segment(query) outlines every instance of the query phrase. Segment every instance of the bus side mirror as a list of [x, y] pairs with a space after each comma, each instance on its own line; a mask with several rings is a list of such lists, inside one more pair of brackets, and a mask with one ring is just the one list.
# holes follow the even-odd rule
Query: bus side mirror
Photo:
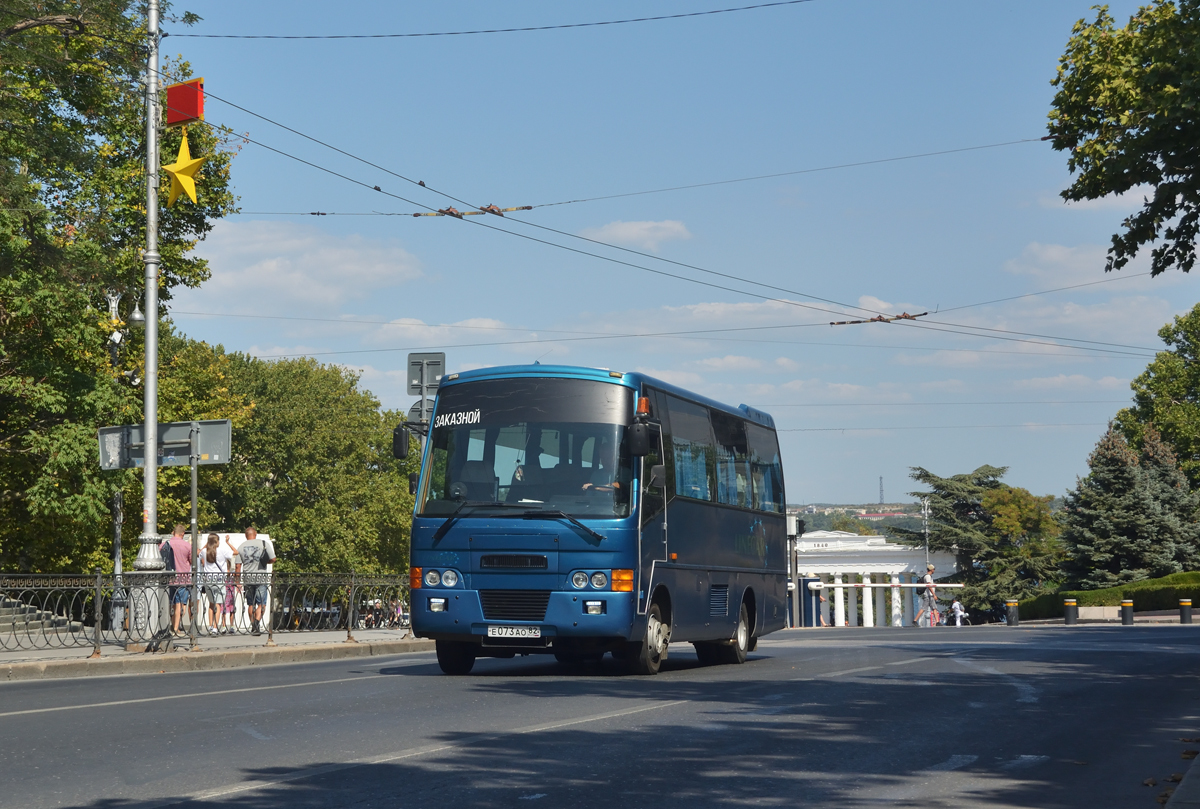
[[648, 486], [652, 488], [662, 488], [665, 484], [665, 466], [662, 464], [656, 464], [651, 467], [649, 477]]
[[407, 459], [409, 452], [409, 433], [407, 429], [407, 425], [402, 423], [395, 428], [393, 432], [393, 436], [392, 449], [394, 458], [402, 460]]
[[409, 475], [408, 479], [410, 495], [416, 495], [418, 486], [419, 474], [414, 472]]
[[642, 423], [634, 423], [628, 429], [627, 438], [630, 455], [634, 457], [642, 457], [650, 454], [650, 432], [649, 425]]

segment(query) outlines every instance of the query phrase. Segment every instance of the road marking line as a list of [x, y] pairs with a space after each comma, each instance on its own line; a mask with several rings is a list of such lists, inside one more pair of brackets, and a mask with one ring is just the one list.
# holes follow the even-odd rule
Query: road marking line
[[844, 676], [869, 671], [881, 669], [886, 665], [891, 666], [905, 665], [934, 658], [925, 656], [907, 659], [890, 663], [816, 674], [794, 678], [790, 681], [807, 681], [822, 678]]
[[331, 684], [366, 680], [394, 676], [381, 674], [287, 684], [281, 684], [204, 692], [167, 695], [163, 696], [85, 704], [12, 711], [0, 713], [0, 718], [14, 716], [74, 710], [128, 705], [182, 699], [193, 699], [197, 697], [222, 695]]
[[965, 667], [987, 674], [1000, 677], [1016, 688], [1018, 695], [1017, 702], [1024, 703], [1036, 703], [1040, 700], [1037, 695], [1038, 689], [1021, 681], [1014, 676], [1000, 671], [993, 667], [979, 664], [969, 659], [954, 657], [954, 661]]
[[550, 723], [483, 735], [470, 740], [451, 744], [414, 748], [396, 753], [296, 771], [284, 776], [203, 792], [148, 805], [148, 809], [153, 809], [196, 801], [205, 801], [269, 787], [366, 765], [387, 763], [465, 747], [475, 744], [500, 739], [506, 736], [543, 732], [571, 726], [673, 707], [686, 703], [684, 699], [669, 702], [603, 713], [562, 722]]

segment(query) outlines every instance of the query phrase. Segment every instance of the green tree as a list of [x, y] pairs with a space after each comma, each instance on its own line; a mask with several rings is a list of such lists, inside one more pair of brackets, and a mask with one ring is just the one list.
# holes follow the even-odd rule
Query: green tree
[[[127, 308], [139, 290], [142, 272], [139, 248], [144, 242], [143, 102], [139, 92], [141, 16], [135, 3], [116, 0], [85, 2], [17, 0], [0, 9], [0, 293], [0, 569], [55, 571], [90, 567], [106, 557], [110, 533], [107, 500], [114, 486], [133, 484], [133, 474], [102, 476], [97, 466], [95, 430], [100, 425], [141, 421], [141, 392], [109, 365], [108, 336], [124, 324], [110, 322], [103, 291], [124, 288]], [[189, 253], [216, 218], [232, 210], [234, 199], [227, 186], [233, 150], [219, 133], [200, 127], [190, 135], [195, 153], [209, 156], [200, 183], [200, 206], [182, 203], [161, 212], [162, 299], [178, 284], [197, 285], [207, 278], [207, 267]], [[140, 365], [141, 335], [133, 332], [123, 353], [129, 366]], [[165, 149], [178, 144], [178, 131], [167, 135]], [[175, 65], [175, 76], [186, 76], [187, 65]]]
[[[1003, 486], [1000, 479], [1006, 472], [1007, 468], [984, 465], [969, 473], [943, 478], [921, 467], [913, 467], [909, 476], [928, 487], [928, 491], [911, 492], [914, 497], [928, 497], [931, 517], [929, 523], [929, 546], [931, 550], [956, 553], [958, 569], [968, 578], [973, 578], [976, 558], [991, 545], [991, 516], [982, 503], [984, 495], [989, 491]], [[894, 527], [891, 534], [907, 544], [923, 547], [924, 537], [922, 531]]]
[[845, 513], [839, 513], [834, 515], [831, 524], [830, 530], [848, 532], [857, 534], [861, 536], [873, 536], [878, 534], [872, 526], [861, 520], [856, 519]]
[[403, 420], [401, 414], [382, 410], [374, 396], [358, 387], [357, 375], [343, 368], [306, 359], [265, 361], [236, 354], [230, 356], [228, 376], [232, 392], [246, 397], [254, 414], [243, 427], [234, 431], [233, 460], [206, 484], [219, 520], [230, 529], [252, 524], [273, 536], [283, 569], [324, 571], [395, 572], [406, 570], [413, 498], [408, 491], [407, 475], [417, 468], [416, 452], [403, 462], [392, 458], [392, 428]]
[[[1089, 472], [1067, 496], [1064, 511], [1064, 530], [1061, 536], [1068, 556], [1063, 566], [1071, 583], [1081, 589], [1097, 589], [1170, 574], [1182, 568], [1177, 560], [1178, 524], [1155, 496], [1157, 488], [1151, 485], [1137, 455], [1114, 425], [1110, 426], [1088, 459]], [[1161, 454], [1158, 445], [1150, 452]], [[1158, 456], [1153, 463], [1161, 463], [1163, 459]]]
[[1145, 244], [1164, 239], [1151, 253], [1151, 271], [1156, 275], [1174, 266], [1188, 272], [1196, 261], [1195, 245], [1200, 227], [1200, 58], [1200, 0], [1157, 0], [1139, 9], [1126, 26], [1119, 29], [1105, 6], [1098, 7], [1095, 21], [1081, 20], [1076, 24], [1052, 84], [1058, 88], [1051, 107], [1049, 130], [1054, 149], [1069, 152], [1068, 167], [1077, 177], [1061, 195], [1068, 201], [1095, 199], [1148, 185], [1150, 194], [1139, 211], [1123, 221], [1124, 232], [1114, 235], [1105, 270], [1122, 269]]
[[968, 606], [987, 607], [1009, 598], [1026, 599], [1040, 594], [1060, 578], [1063, 555], [1060, 541], [1061, 526], [1052, 513], [1053, 495], [1039, 497], [1020, 487], [1002, 486], [985, 491], [981, 499], [981, 507], [991, 518], [989, 534], [990, 542], [977, 553], [975, 581], [964, 592], [964, 601]]
[[1167, 346], [1131, 384], [1134, 395], [1134, 405], [1117, 413], [1116, 421], [1127, 440], [1135, 447], [1141, 447], [1146, 430], [1153, 424], [1177, 457], [1193, 488], [1200, 487], [1200, 304], [1187, 313], [1176, 317], [1159, 331], [1159, 336]]
[[1176, 571], [1188, 571], [1200, 569], [1200, 523], [1196, 522], [1200, 514], [1200, 493], [1193, 489], [1170, 446], [1162, 440], [1156, 429], [1150, 424], [1143, 433], [1139, 462], [1150, 496], [1160, 509], [1156, 528], [1162, 544], [1169, 545], [1172, 552]]

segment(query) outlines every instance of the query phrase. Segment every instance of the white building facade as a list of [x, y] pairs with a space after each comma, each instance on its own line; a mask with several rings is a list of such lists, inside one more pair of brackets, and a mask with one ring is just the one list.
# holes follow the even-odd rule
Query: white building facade
[[[821, 614], [826, 626], [910, 626], [919, 608], [916, 603], [921, 588], [897, 587], [891, 585], [919, 583], [926, 570], [925, 549], [889, 542], [884, 537], [859, 535], [840, 531], [809, 531], [793, 543], [793, 569], [800, 579], [817, 579], [831, 586], [821, 591], [826, 600], [820, 603]], [[927, 560], [936, 566], [935, 578], [942, 579], [958, 572], [954, 554], [932, 551]], [[885, 585], [867, 588], [850, 586], [860, 584]]]

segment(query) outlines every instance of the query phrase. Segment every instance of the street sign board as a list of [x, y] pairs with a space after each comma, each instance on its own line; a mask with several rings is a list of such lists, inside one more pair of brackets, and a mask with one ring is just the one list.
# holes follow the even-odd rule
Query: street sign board
[[445, 372], [445, 352], [432, 352], [430, 353], [409, 353], [408, 358], [408, 394], [422, 396], [430, 389], [436, 389], [441, 377]]
[[[158, 424], [158, 440], [157, 465], [163, 467], [188, 466], [190, 462], [192, 430], [198, 428], [198, 465], [224, 464], [229, 462], [231, 449], [231, 422], [227, 419]], [[102, 427], [98, 433], [101, 469], [140, 468], [145, 465], [144, 444], [144, 424]]]
[[429, 399], [424, 400], [424, 411], [422, 411], [422, 401], [415, 402], [408, 412], [408, 422], [413, 423], [420, 423], [427, 419], [432, 414], [433, 406], [433, 401]]

